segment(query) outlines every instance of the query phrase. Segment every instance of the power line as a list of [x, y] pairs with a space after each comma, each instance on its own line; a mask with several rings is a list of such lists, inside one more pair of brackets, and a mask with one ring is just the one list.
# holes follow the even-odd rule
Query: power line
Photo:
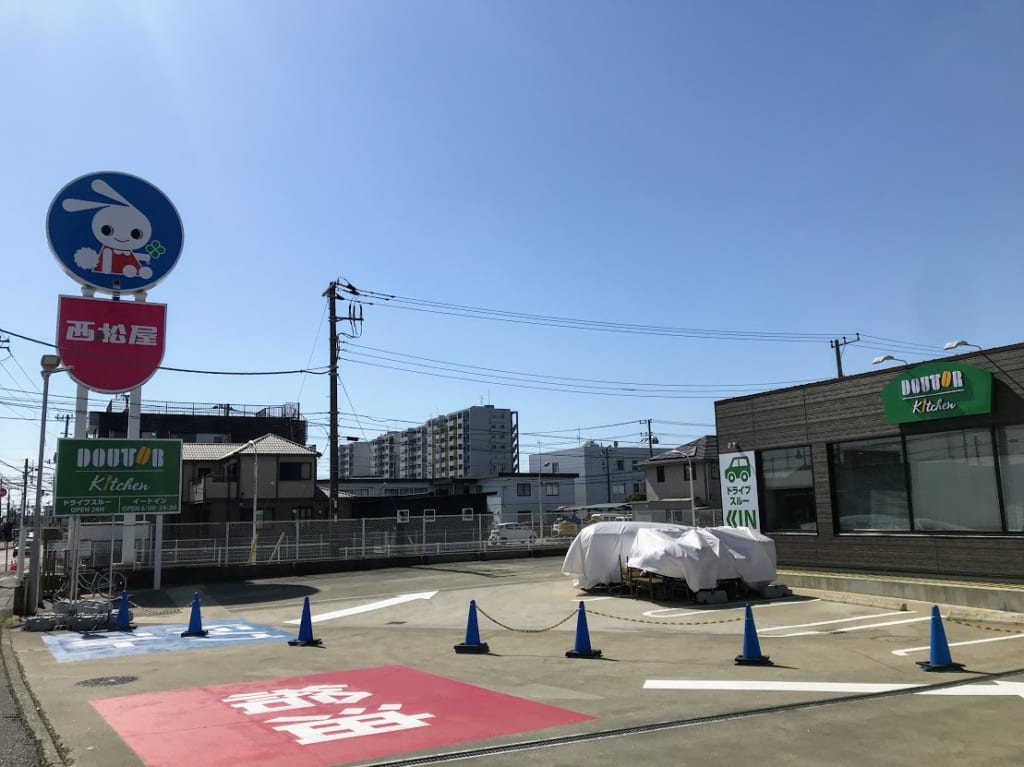
[[361, 289], [354, 300], [371, 305], [387, 306], [415, 311], [486, 320], [596, 331], [663, 336], [675, 336], [721, 340], [740, 340], [774, 342], [820, 342], [830, 339], [836, 333], [763, 331], [737, 331], [722, 329], [688, 328], [603, 321], [516, 312], [428, 300]]

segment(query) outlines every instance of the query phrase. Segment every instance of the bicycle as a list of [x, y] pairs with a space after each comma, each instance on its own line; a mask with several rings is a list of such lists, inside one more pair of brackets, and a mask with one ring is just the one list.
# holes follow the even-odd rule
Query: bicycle
[[[94, 569], [96, 570], [82, 571], [78, 574], [77, 593], [78, 597], [102, 595], [112, 599], [127, 590], [127, 580], [124, 574], [115, 570]], [[53, 601], [69, 598], [71, 593], [71, 579], [69, 574], [64, 574], [53, 593]]]

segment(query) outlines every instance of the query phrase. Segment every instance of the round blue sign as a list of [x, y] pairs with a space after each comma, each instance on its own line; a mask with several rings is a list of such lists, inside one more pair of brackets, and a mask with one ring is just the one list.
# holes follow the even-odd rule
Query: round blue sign
[[169, 199], [157, 188], [141, 178], [119, 172], [100, 172], [82, 176], [69, 183], [56, 195], [47, 213], [46, 226], [50, 248], [65, 271], [77, 282], [111, 293], [145, 290], [159, 283], [176, 264], [183, 247], [183, 228], [179, 214]]

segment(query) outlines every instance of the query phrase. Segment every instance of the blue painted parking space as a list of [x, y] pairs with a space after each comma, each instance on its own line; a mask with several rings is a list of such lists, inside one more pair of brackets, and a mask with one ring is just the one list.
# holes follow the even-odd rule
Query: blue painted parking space
[[209, 632], [206, 637], [181, 637], [181, 633], [189, 627], [184, 624], [145, 626], [130, 632], [64, 632], [44, 635], [43, 640], [58, 662], [66, 662], [121, 657], [130, 655], [189, 650], [257, 643], [286, 641], [295, 638], [293, 634], [271, 627], [239, 621], [206, 624], [204, 628]]

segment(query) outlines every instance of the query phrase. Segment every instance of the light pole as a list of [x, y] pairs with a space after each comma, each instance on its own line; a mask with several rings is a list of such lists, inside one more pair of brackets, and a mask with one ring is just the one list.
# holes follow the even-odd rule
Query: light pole
[[251, 533], [253, 552], [253, 556], [255, 556], [255, 550], [257, 531], [258, 488], [258, 460], [259, 456], [255, 440], [248, 440], [246, 444], [252, 446], [254, 454], [253, 479], [252, 514], [252, 524]]
[[687, 461], [689, 482], [689, 492], [691, 508], [691, 526], [696, 527], [694, 488], [694, 476], [692, 460], [696, 451], [696, 446], [692, 446], [685, 456]]
[[900, 362], [904, 364], [909, 364], [906, 360], [899, 358], [895, 358], [894, 356], [887, 354], [875, 357], [872, 361], [872, 364], [880, 364], [887, 361], [895, 361]]
[[45, 448], [49, 379], [52, 374], [71, 370], [70, 366], [61, 366], [60, 355], [43, 355], [40, 362], [43, 382], [41, 415], [33, 527], [34, 535], [30, 552], [30, 565], [31, 577], [29, 581], [28, 598], [25, 614], [35, 615], [39, 604], [41, 580], [42, 497], [43, 464]]
[[972, 347], [982, 351], [982, 347], [963, 340], [954, 340], [956, 341], [951, 341], [944, 344], [943, 349], [947, 351], [953, 350], [959, 347], [964, 346]]
[[552, 466], [551, 462], [544, 462], [539, 466], [538, 473], [538, 510], [539, 538], [544, 538], [543, 504], [543, 480], [542, 482], [543, 468], [545, 467]]

